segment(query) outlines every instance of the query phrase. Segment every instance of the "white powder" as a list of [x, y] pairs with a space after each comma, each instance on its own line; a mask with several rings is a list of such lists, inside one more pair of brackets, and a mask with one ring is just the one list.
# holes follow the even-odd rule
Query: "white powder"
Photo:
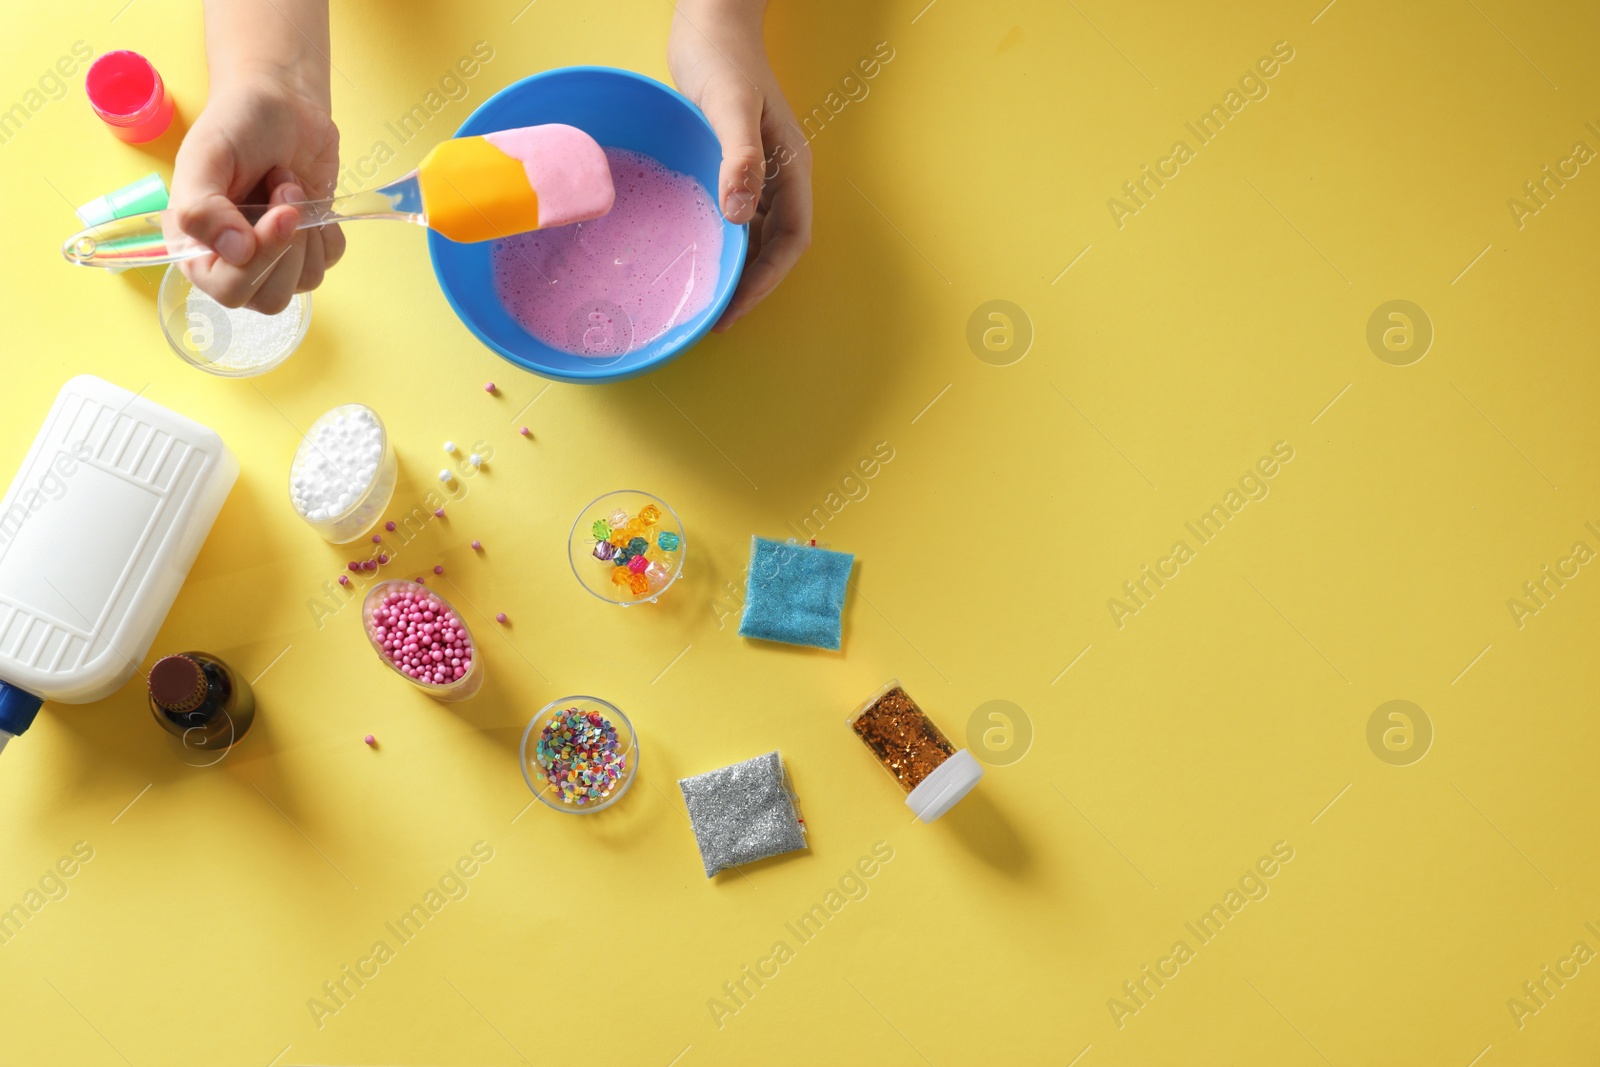
[[[187, 300], [188, 322], [211, 323], [212, 351], [200, 353], [211, 365], [224, 370], [248, 370], [271, 364], [286, 356], [298, 343], [302, 322], [302, 302], [297, 295], [283, 311], [275, 315], [266, 315], [246, 308], [228, 309], [197, 288], [191, 288]], [[222, 336], [221, 323], [226, 323], [226, 337]]]
[[[383, 430], [374, 413], [363, 405], [345, 405], [326, 413], [312, 428], [297, 451], [291, 469], [291, 498], [298, 512], [312, 522], [323, 523], [341, 516], [361, 498], [376, 477], [383, 455]], [[387, 505], [386, 498], [378, 507]]]

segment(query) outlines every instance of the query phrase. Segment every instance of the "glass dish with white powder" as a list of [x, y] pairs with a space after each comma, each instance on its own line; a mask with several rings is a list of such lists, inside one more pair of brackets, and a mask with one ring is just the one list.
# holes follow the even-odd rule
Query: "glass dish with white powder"
[[308, 330], [311, 312], [310, 293], [296, 293], [284, 310], [276, 315], [266, 315], [246, 308], [228, 309], [191, 284], [175, 263], [166, 270], [158, 296], [158, 309], [163, 331], [172, 349], [188, 363], [211, 374], [230, 377], [250, 377], [266, 373], [284, 362], [296, 350]]
[[361, 404], [344, 404], [321, 415], [304, 436], [292, 462], [288, 489], [295, 511], [326, 540], [339, 545], [357, 539], [376, 523], [390, 503], [397, 481], [397, 457], [381, 420], [373, 410]]

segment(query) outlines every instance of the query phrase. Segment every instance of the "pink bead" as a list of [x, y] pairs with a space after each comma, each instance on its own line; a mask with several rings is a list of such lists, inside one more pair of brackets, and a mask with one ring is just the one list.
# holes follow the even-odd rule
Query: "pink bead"
[[508, 617], [504, 612], [496, 614], [496, 621], [502, 624], [508, 623]]
[[380, 553], [377, 558], [377, 562], [380, 564], [387, 564], [389, 557], [384, 553]]
[[389, 521], [385, 523], [385, 530], [392, 532], [396, 530], [396, 525], [394, 521]]
[[531, 437], [531, 433], [528, 427], [522, 426], [519, 431], [522, 436], [527, 437]]
[[474, 550], [481, 550], [482, 546], [480, 540], [472, 540], [471, 543], [471, 548]]
[[368, 746], [374, 746], [377, 744], [374, 736], [370, 734], [365, 736], [364, 741]]
[[454, 613], [446, 610], [441, 602], [423, 590], [408, 588], [389, 593], [373, 614], [372, 634], [384, 654], [403, 674], [425, 683], [446, 684], [464, 676], [471, 668], [473, 648]]
[[374, 534], [371, 539], [374, 544], [380, 544], [382, 541], [382, 537], [378, 534]]
[[442, 565], [437, 565], [432, 569], [436, 575], [442, 575], [444, 572]]
[[445, 518], [445, 512], [443, 508], [438, 508], [434, 512], [435, 517], [441, 518]]
[[348, 586], [349, 584], [349, 579], [347, 575], [340, 575], [338, 580], [341, 585]]
[[351, 571], [356, 571], [360, 569], [360, 563], [357, 561], [351, 561], [347, 563], [347, 568]]
[[487, 383], [484, 386], [486, 392], [493, 394], [496, 392], [496, 385], [492, 381]]

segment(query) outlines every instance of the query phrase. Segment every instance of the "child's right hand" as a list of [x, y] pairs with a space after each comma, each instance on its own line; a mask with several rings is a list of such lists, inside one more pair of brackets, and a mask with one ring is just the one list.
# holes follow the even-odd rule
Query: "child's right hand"
[[[268, 314], [283, 310], [295, 293], [319, 286], [325, 273], [343, 254], [346, 240], [336, 225], [296, 232], [294, 202], [332, 197], [338, 171], [338, 136], [325, 95], [277, 72], [219, 71], [213, 68], [213, 90], [207, 105], [186, 136], [177, 155], [170, 202], [182, 231], [216, 250], [181, 263], [181, 269], [197, 287], [228, 307], [247, 306]], [[242, 203], [281, 205], [251, 226], [234, 205]]]

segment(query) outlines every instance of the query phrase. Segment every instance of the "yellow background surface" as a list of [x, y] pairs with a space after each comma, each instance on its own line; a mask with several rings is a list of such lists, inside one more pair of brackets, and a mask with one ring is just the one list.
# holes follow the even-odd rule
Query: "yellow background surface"
[[[81, 70], [2, 144], [5, 465], [18, 463], [63, 380], [91, 371], [220, 430], [243, 472], [149, 656], [202, 647], [259, 681], [255, 732], [215, 766], [191, 767], [150, 720], [139, 678], [95, 706], [49, 706], [0, 761], [0, 907], [20, 902], [78, 841], [94, 855], [0, 950], [0, 1062], [81, 1064], [778, 1063], [986, 1064], [1578, 1064], [1600, 1051], [1600, 962], [1572, 963], [1575, 942], [1600, 953], [1595, 640], [1600, 584], [1593, 561], [1520, 620], [1507, 602], [1581, 543], [1600, 551], [1595, 400], [1600, 171], [1590, 162], [1520, 225], [1506, 202], [1582, 142], [1600, 151], [1595, 8], [1506, 2], [1142, 4], [778, 2], [767, 20], [772, 59], [797, 112], [816, 108], [816, 243], [786, 284], [748, 320], [648, 378], [598, 388], [545, 383], [474, 342], [436, 290], [419, 229], [363, 224], [320, 291], [305, 347], [285, 366], [253, 382], [210, 378], [175, 359], [155, 322], [155, 271], [110, 278], [60, 261], [74, 206], [155, 168], [168, 175], [179, 132], [141, 149], [115, 143], [85, 105]], [[666, 77], [667, 2], [360, 3], [336, 5], [333, 86], [347, 163], [390, 141], [394, 178], [498, 87], [548, 66], [601, 62]], [[488, 442], [493, 462], [384, 572], [407, 577], [440, 564], [486, 655], [486, 690], [458, 707], [430, 703], [379, 666], [351, 608], [317, 611], [351, 552], [325, 544], [292, 513], [284, 487], [298, 432], [335, 403], [374, 405], [400, 449], [399, 512], [434, 486], [444, 440]], [[199, 12], [175, 0], [19, 7], [0, 40], [0, 106], [17, 103], [76, 41], [151, 55], [191, 121], [206, 95]], [[743, 641], [734, 633], [750, 534], [780, 536], [818, 506], [829, 516], [819, 539], [857, 555], [841, 656]], [[604, 695], [631, 714], [644, 746], [640, 780], [608, 814], [570, 819], [530, 804], [515, 750], [532, 711], [574, 691]], [[918, 825], [842, 717], [893, 676], [958, 740], [985, 701], [1011, 701], [1010, 725], [976, 715], [996, 764], [974, 794], [936, 825]], [[788, 763], [812, 832], [810, 852], [705, 879], [675, 780], [778, 748]], [[619, 610], [581, 590], [563, 555], [572, 516], [602, 490], [654, 490], [685, 518], [689, 573], [656, 608]], [[1396, 367], [1368, 348], [1368, 317], [1397, 298], [1423, 308], [1435, 337], [1421, 361]], [[482, 40], [494, 56], [409, 144], [385, 132]], [[408, 944], [386, 931], [479, 841], [494, 855]], [[1279, 43], [1294, 54], [1208, 145], [1186, 130]], [[1294, 455], [1207, 544], [1186, 530], [1281, 441]], [[1021, 307], [1033, 343], [976, 357], [968, 319], [996, 298]], [[1368, 746], [1368, 719], [1396, 698], [1422, 708], [1433, 741], [1418, 751]], [[1188, 929], [1277, 846], [1285, 862], [1207, 943]], [[1107, 202], [1181, 140], [1195, 156], [1119, 226]], [[395, 958], [320, 1021], [308, 1003], [383, 940]], [[1109, 602], [1181, 541], [1193, 556], [1131, 615]], [[787, 928], [842, 883], [854, 893], [808, 942]], [[894, 56], [865, 87], [842, 82], [882, 41]], [[793, 953], [759, 989], [746, 977], [782, 940]], [[858, 884], [845, 876], [881, 841], [894, 857]], [[1192, 955], [1158, 990], [1143, 968], [1163, 968], [1179, 940]], [[883, 441], [894, 456], [868, 481], [846, 477]]]

